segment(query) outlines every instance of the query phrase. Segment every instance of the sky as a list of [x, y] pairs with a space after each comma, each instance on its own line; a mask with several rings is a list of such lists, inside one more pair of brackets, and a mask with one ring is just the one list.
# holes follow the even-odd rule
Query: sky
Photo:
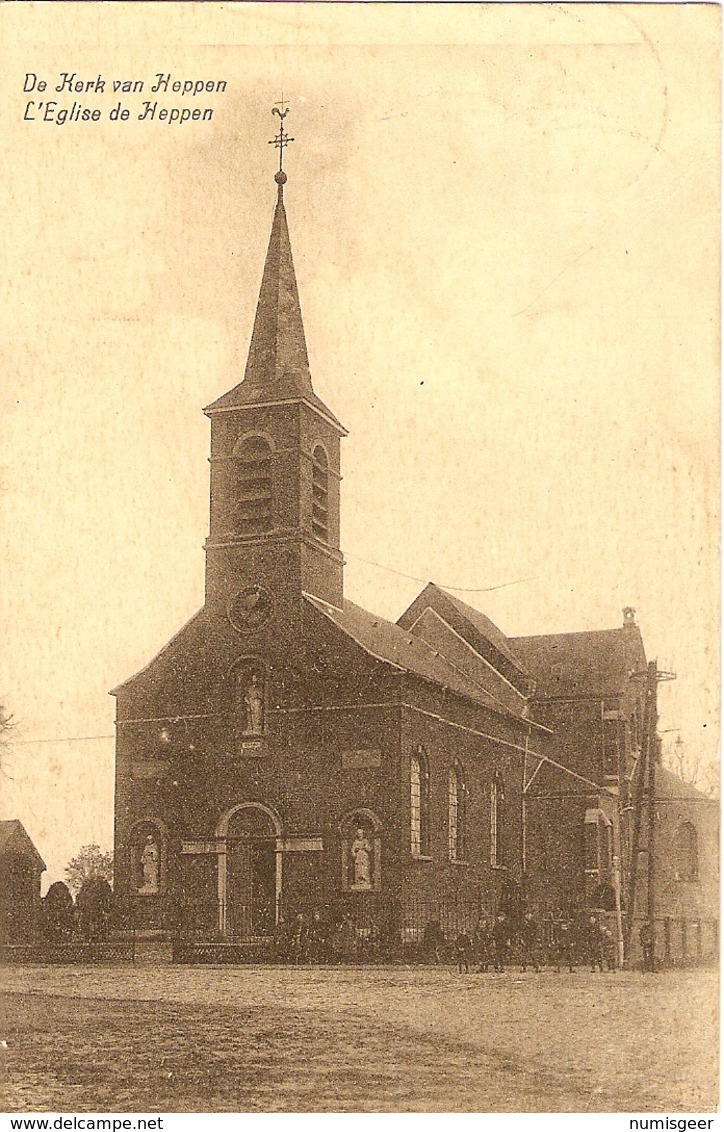
[[[680, 736], [687, 757], [709, 769], [718, 765], [719, 653], [719, 9], [712, 5], [120, 5], [1, 5], [0, 10], [1, 260], [0, 591], [0, 700], [17, 722], [0, 778], [0, 817], [20, 817], [48, 864], [47, 885], [84, 843], [112, 844], [114, 686], [145, 664], [201, 604], [208, 515], [208, 422], [200, 409], [241, 380], [275, 199], [272, 106], [283, 94], [290, 104], [285, 198], [315, 390], [350, 430], [343, 444], [342, 529], [347, 597], [395, 620], [429, 579], [456, 591], [511, 636], [618, 627], [624, 606], [635, 606], [648, 657], [678, 677], [660, 688], [660, 728], [667, 748]], [[139, 121], [144, 101], [214, 111], [206, 121]], [[227, 86], [195, 96], [149, 91], [158, 73]], [[43, 121], [39, 101], [102, 110], [99, 121]], [[63, 72], [106, 83], [104, 91], [54, 92]], [[112, 92], [112, 80], [143, 80], [144, 92]], [[109, 119], [119, 100], [129, 118]]]

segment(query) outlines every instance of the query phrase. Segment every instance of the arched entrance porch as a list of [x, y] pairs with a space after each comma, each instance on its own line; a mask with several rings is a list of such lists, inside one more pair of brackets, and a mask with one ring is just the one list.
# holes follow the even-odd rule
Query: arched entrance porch
[[237, 805], [223, 815], [217, 826], [218, 852], [218, 876], [219, 932], [222, 938], [232, 940], [252, 940], [267, 937], [273, 933], [278, 920], [282, 878], [282, 830], [278, 815], [269, 807], [257, 802], [245, 802]]

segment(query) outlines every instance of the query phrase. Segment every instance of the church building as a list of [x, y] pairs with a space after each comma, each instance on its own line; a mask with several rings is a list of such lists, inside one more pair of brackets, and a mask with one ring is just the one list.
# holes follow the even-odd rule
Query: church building
[[244, 379], [205, 409], [211, 423], [211, 481], [205, 605], [145, 668], [114, 690], [117, 701], [116, 814], [116, 892], [137, 925], [160, 926], [171, 903], [186, 928], [224, 940], [268, 935], [280, 919], [320, 907], [362, 922], [409, 913], [411, 934], [433, 908], [444, 919], [447, 906], [497, 907], [504, 885], [521, 881], [523, 763], [531, 750], [548, 739], [548, 729], [529, 718], [530, 680], [505, 638], [486, 617], [430, 584], [395, 625], [344, 598], [340, 522], [340, 443], [347, 431], [313, 390], [283, 197], [286, 173], [276, 173], [277, 199]]
[[[363, 609], [345, 598], [340, 530], [340, 445], [347, 431], [313, 389], [284, 203], [285, 175], [279, 163], [276, 203], [244, 378], [205, 409], [211, 428], [210, 510], [204, 605], [147, 666], [118, 687], [115, 824], [115, 893], [128, 923], [223, 942], [269, 940], [281, 923], [317, 913], [335, 924], [348, 917], [359, 932], [419, 943], [427, 925], [437, 923], [448, 937], [507, 907], [515, 914], [527, 898], [540, 910], [593, 901], [614, 885], [613, 858], [623, 850], [618, 818], [618, 788], [640, 714], [641, 681], [629, 681], [629, 672], [646, 665], [639, 632], [632, 622], [595, 646], [543, 638], [508, 639], [486, 616], [431, 583], [394, 624]], [[586, 701], [573, 686], [598, 666], [606, 670]], [[281, 154], [287, 139], [282, 118], [277, 142]], [[601, 751], [588, 735], [603, 735]]]

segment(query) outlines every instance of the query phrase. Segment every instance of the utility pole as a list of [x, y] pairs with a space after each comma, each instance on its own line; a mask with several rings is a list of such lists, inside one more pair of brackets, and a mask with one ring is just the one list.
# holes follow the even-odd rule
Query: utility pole
[[636, 891], [638, 880], [638, 859], [641, 852], [641, 829], [643, 812], [645, 784], [647, 780], [646, 770], [649, 766], [650, 737], [652, 729], [651, 716], [655, 716], [656, 672], [658, 664], [654, 661], [648, 664], [646, 672], [646, 690], [645, 694], [643, 728], [639, 758], [634, 774], [634, 780], [632, 784], [634, 819], [631, 850], [630, 886], [628, 895], [625, 948], [626, 956], [630, 955], [633, 924], [636, 902]]
[[621, 868], [620, 863], [621, 859], [619, 854], [613, 855], [613, 878], [615, 902], [616, 924], [616, 965], [618, 969], [622, 969], [624, 965], [625, 952], [622, 917], [621, 896]]
[[[630, 884], [627, 905], [626, 940], [625, 954], [630, 956], [631, 940], [636, 904], [636, 890], [639, 872], [638, 859], [641, 853], [647, 852], [647, 918], [653, 921], [655, 914], [655, 856], [656, 790], [657, 738], [656, 734], [657, 714], [657, 684], [662, 681], [675, 679], [675, 674], [659, 670], [656, 660], [646, 666], [646, 684], [642, 741], [640, 757], [634, 773], [633, 792], [634, 823], [632, 841]], [[644, 804], [647, 808], [647, 839], [645, 847], [641, 845], [641, 837]]]
[[[655, 879], [656, 791], [655, 787], [658, 746], [656, 732], [657, 713], [656, 708], [656, 692], [654, 684], [654, 697], [653, 722], [648, 744], [648, 779], [647, 798], [648, 802], [647, 823], [647, 918], [653, 926], [655, 919]], [[654, 682], [658, 679], [657, 667], [654, 663]]]

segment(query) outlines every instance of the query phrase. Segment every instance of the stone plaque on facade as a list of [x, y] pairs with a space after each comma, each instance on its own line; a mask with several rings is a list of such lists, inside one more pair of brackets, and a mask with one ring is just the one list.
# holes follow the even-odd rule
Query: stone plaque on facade
[[280, 839], [277, 843], [277, 848], [283, 852], [322, 852], [324, 847], [322, 837], [292, 837]]
[[381, 749], [360, 749], [358, 750], [348, 750], [342, 752], [342, 769], [350, 769], [378, 768], [382, 765]]
[[169, 763], [164, 760], [152, 759], [134, 759], [131, 763], [131, 774], [133, 778], [144, 779], [152, 779], [159, 778], [169, 773], [170, 769]]
[[182, 841], [181, 852], [184, 854], [217, 854], [225, 849], [225, 842], [219, 838], [219, 840], [203, 841]]

